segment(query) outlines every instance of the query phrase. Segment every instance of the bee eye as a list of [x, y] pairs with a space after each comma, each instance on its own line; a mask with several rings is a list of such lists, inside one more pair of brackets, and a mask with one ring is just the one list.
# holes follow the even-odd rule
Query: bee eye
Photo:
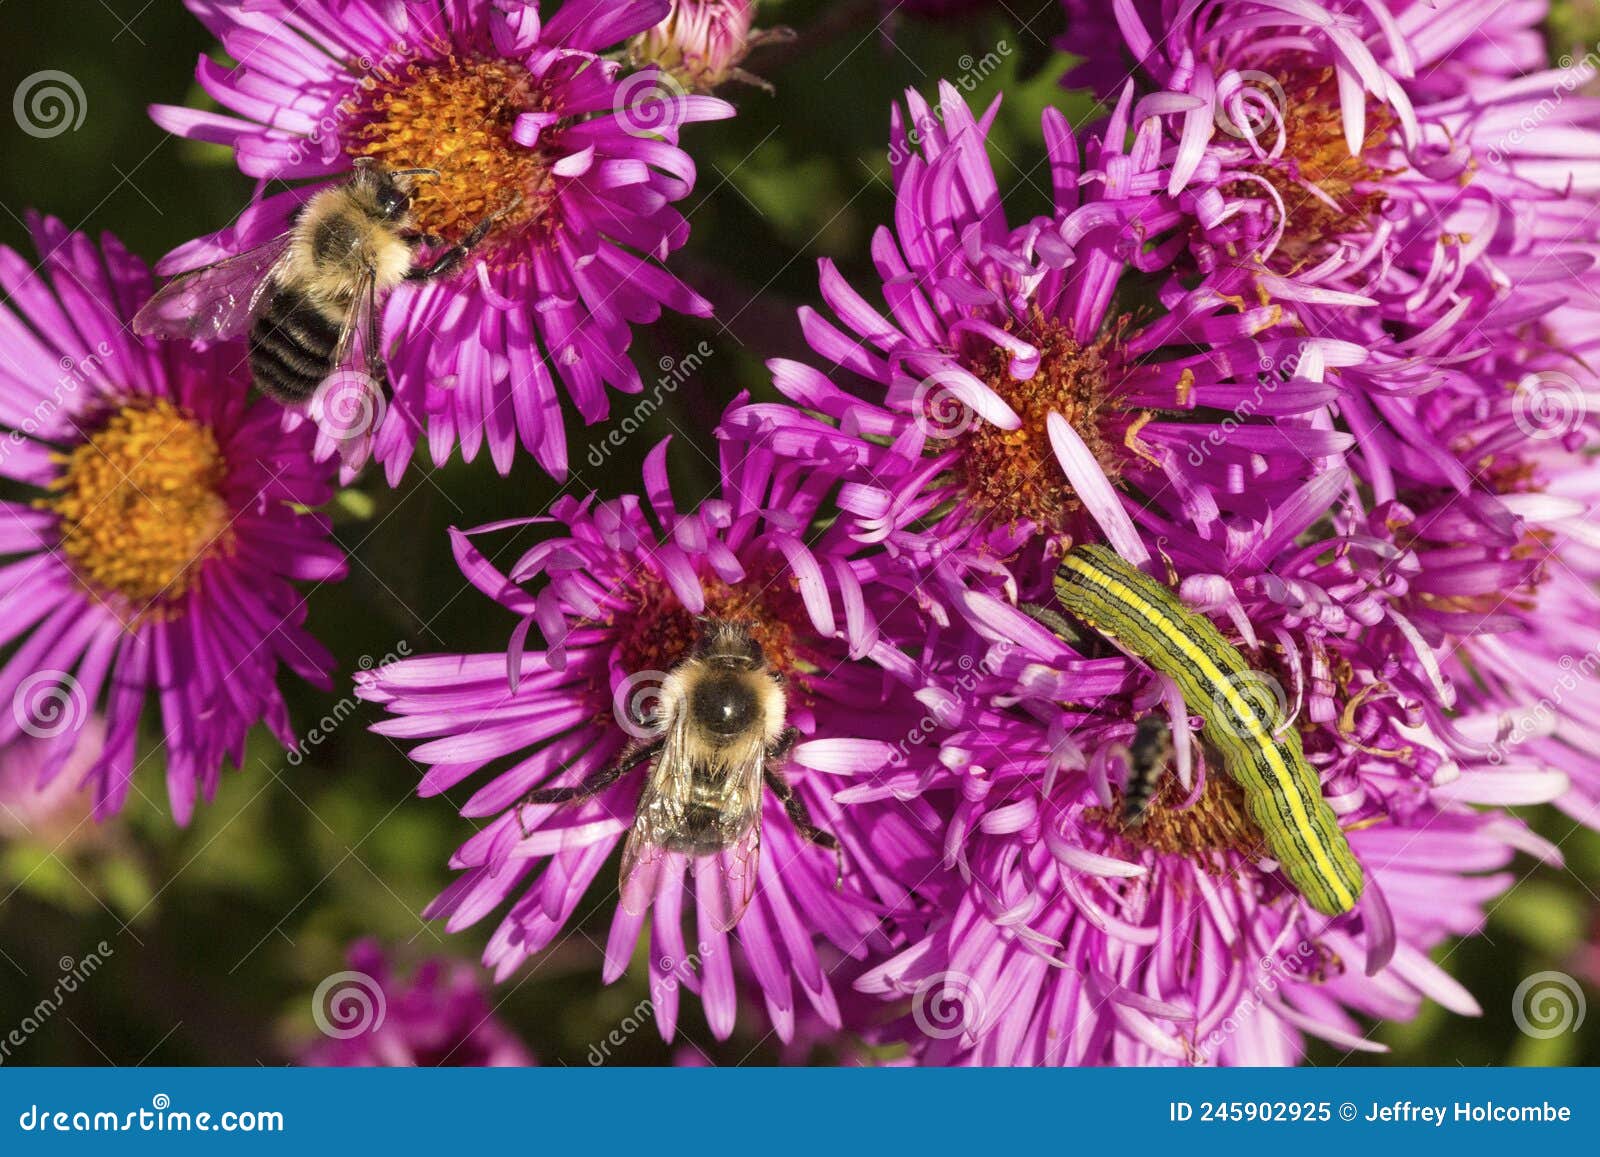
[[379, 191], [377, 195], [377, 203], [380, 210], [386, 217], [394, 217], [408, 209], [410, 199], [408, 195], [395, 188], [387, 188]]

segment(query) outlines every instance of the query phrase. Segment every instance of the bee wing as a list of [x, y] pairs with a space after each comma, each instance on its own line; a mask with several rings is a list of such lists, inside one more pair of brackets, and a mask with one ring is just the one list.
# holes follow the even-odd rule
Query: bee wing
[[697, 864], [696, 881], [696, 897], [702, 911], [713, 928], [722, 932], [731, 931], [738, 923], [754, 896], [760, 855], [760, 819], [759, 812], [734, 844]]
[[354, 304], [347, 317], [332, 354], [329, 369], [330, 374], [361, 362], [367, 375], [376, 383], [384, 382], [384, 373], [378, 326], [379, 316], [374, 273], [369, 269], [364, 271], [356, 287], [353, 299]]
[[282, 263], [286, 260], [291, 233], [286, 232], [265, 243], [195, 271], [179, 275], [156, 292], [135, 315], [132, 324], [135, 333], [146, 336], [176, 337], [192, 340], [228, 340], [245, 332], [261, 307]]
[[636, 820], [625, 846], [620, 873], [620, 894], [623, 908], [632, 915], [641, 916], [650, 909], [659, 887], [663, 869], [671, 855], [665, 848], [641, 833], [641, 824]]
[[623, 908], [632, 915], [642, 915], [651, 907], [659, 886], [664, 867], [671, 857], [665, 846], [679, 827], [691, 796], [693, 768], [685, 753], [684, 722], [680, 719], [670, 725], [660, 754], [654, 762], [637, 806], [635, 820], [625, 844], [620, 870], [620, 894]]
[[[676, 721], [642, 794], [622, 858], [620, 891], [624, 909], [634, 915], [643, 915], [653, 903], [668, 865], [682, 861], [665, 847], [680, 828], [692, 793], [695, 768], [685, 753], [684, 722]], [[753, 740], [729, 759], [728, 796], [721, 802], [723, 812], [739, 832], [734, 841], [696, 866], [696, 900], [706, 908], [706, 916], [719, 931], [732, 930], [754, 896], [760, 852], [760, 809], [766, 752], [760, 740]]]

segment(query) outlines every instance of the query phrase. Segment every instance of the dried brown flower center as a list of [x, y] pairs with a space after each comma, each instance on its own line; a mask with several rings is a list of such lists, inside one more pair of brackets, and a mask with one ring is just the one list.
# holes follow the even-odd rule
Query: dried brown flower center
[[[1284, 202], [1284, 234], [1274, 257], [1288, 264], [1304, 261], [1340, 236], [1366, 232], [1383, 209], [1387, 199], [1377, 184], [1394, 171], [1375, 166], [1369, 155], [1389, 137], [1396, 121], [1385, 105], [1369, 101], [1366, 112], [1366, 135], [1358, 155], [1350, 155], [1334, 69], [1293, 63], [1276, 73], [1281, 90], [1284, 147], [1277, 161], [1242, 166], [1271, 185]], [[1240, 182], [1228, 191], [1231, 195], [1261, 197], [1264, 191], [1249, 182]], [[1276, 146], [1278, 129], [1270, 124], [1261, 138], [1264, 148]]]
[[1265, 839], [1247, 811], [1242, 790], [1224, 774], [1209, 770], [1200, 799], [1192, 807], [1182, 808], [1186, 795], [1175, 775], [1166, 775], [1140, 823], [1124, 825], [1121, 819], [1120, 795], [1111, 809], [1095, 808], [1086, 812], [1087, 817], [1113, 833], [1131, 848], [1187, 857], [1214, 874], [1225, 874], [1233, 869], [1226, 853], [1234, 853], [1248, 861], [1258, 860], [1265, 852]]
[[1022, 382], [1010, 375], [1010, 353], [997, 347], [974, 372], [1022, 419], [1019, 428], [1010, 431], [980, 420], [963, 437], [960, 471], [963, 486], [973, 501], [1002, 523], [1028, 521], [1047, 531], [1055, 531], [1082, 505], [1067, 481], [1046, 432], [1048, 415], [1058, 413], [1072, 426], [1114, 483], [1120, 475], [1123, 458], [1117, 445], [1108, 436], [1108, 370], [1102, 342], [1086, 347], [1077, 342], [1056, 322], [1038, 319], [1027, 337], [1043, 355], [1034, 377]]
[[229, 546], [231, 513], [222, 491], [228, 467], [212, 433], [164, 399], [128, 405], [62, 459], [64, 468], [41, 505], [55, 511], [60, 519], [61, 549], [81, 579], [98, 589], [117, 593], [142, 606], [158, 598], [171, 602], [189, 590], [204, 559]]
[[367, 76], [346, 107], [355, 125], [345, 136], [346, 152], [353, 157], [369, 156], [388, 168], [429, 167], [440, 169], [440, 177], [419, 180], [412, 203], [420, 229], [459, 242], [481, 219], [511, 203], [517, 193], [523, 200], [500, 221], [485, 244], [491, 246], [539, 226], [554, 195], [551, 155], [544, 148], [521, 145], [511, 136], [521, 114], [557, 112], [548, 87], [520, 64], [502, 60], [451, 58], [441, 62], [415, 63]]

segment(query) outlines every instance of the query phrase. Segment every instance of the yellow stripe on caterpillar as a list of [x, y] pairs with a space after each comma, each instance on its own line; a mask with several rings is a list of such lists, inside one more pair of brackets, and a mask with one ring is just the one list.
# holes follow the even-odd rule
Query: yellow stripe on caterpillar
[[1264, 835], [1269, 851], [1313, 908], [1327, 915], [1340, 915], [1357, 905], [1365, 879], [1333, 812], [1321, 795], [1320, 781], [1306, 761], [1298, 730], [1290, 726], [1270, 678], [1255, 670], [1208, 619], [1183, 605], [1169, 590], [1106, 547], [1085, 544], [1065, 555], [1054, 584], [1061, 606], [1132, 656], [1175, 681], [1188, 709], [1205, 720], [1205, 738], [1221, 756], [1225, 772], [1243, 788], [1247, 810]]

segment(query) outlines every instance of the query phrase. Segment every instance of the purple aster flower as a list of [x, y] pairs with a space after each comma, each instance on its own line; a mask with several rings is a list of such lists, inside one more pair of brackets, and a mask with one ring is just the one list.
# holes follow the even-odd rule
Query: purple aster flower
[[40, 497], [4, 503], [3, 637], [11, 647], [0, 677], [0, 748], [28, 735], [51, 745], [37, 778], [43, 789], [65, 770], [93, 714], [105, 716], [105, 744], [86, 774], [98, 819], [119, 811], [132, 784], [140, 719], [148, 708], [159, 714], [172, 814], [186, 824], [198, 796], [212, 797], [224, 758], [240, 764], [248, 730], [262, 720], [286, 746], [294, 741], [276, 679], [281, 668], [326, 689], [333, 660], [304, 629], [305, 598], [295, 583], [338, 580], [347, 566], [324, 517], [306, 512], [332, 497], [332, 478], [310, 460], [311, 438], [283, 434], [276, 405], [248, 400], [249, 383], [235, 348], [194, 349], [183, 343], [134, 340], [127, 323], [152, 286], [146, 267], [108, 237], [101, 248], [52, 219], [32, 221], [42, 262], [37, 271], [11, 249], [0, 250], [0, 280], [10, 304], [0, 307], [0, 336], [7, 353], [0, 371], [0, 421], [11, 430], [0, 453], [0, 472]]
[[[469, 581], [521, 619], [506, 653], [409, 659], [363, 677], [358, 693], [394, 713], [374, 729], [398, 740], [423, 740], [411, 756], [427, 766], [420, 794], [437, 795], [482, 772], [489, 776], [460, 810], [484, 823], [453, 857], [462, 875], [427, 911], [460, 930], [511, 901], [484, 958], [501, 979], [565, 935], [593, 881], [634, 823], [645, 772], [640, 768], [578, 804], [521, 804], [532, 788], [581, 784], [641, 737], [662, 683], [693, 645], [698, 615], [743, 623], [786, 682], [787, 722], [801, 734], [782, 769], [816, 824], [842, 844], [843, 882], [834, 855], [802, 839], [772, 790], [763, 792], [759, 863], [753, 898], [731, 933], [722, 928], [712, 856], [694, 860], [686, 887], [683, 858], [661, 875], [653, 896], [648, 979], [658, 1027], [668, 1040], [676, 1030], [681, 989], [698, 992], [713, 1034], [725, 1039], [735, 1026], [737, 961], [753, 976], [778, 1035], [789, 1040], [801, 1002], [836, 1029], [841, 1019], [822, 948], [857, 959], [890, 947], [880, 916], [913, 905], [911, 890], [934, 856], [911, 808], [871, 809], [862, 816], [833, 802], [838, 786], [874, 776], [927, 711], [897, 682], [853, 658], [894, 648], [886, 631], [906, 618], [901, 594], [876, 583], [870, 565], [852, 561], [844, 534], [808, 532], [832, 481], [822, 472], [775, 465], [771, 454], [728, 441], [721, 466], [722, 487], [688, 511], [679, 511], [667, 479], [665, 442], [650, 454], [645, 471], [645, 498], [557, 500], [547, 521], [566, 527], [503, 570], [480, 552], [471, 535], [454, 532], [456, 555]], [[605, 950], [604, 979], [614, 982], [632, 957], [646, 914], [617, 904]], [[543, 651], [525, 645], [535, 627], [546, 641]], [[607, 881], [602, 906], [615, 904]]]
[[[1115, 31], [1154, 88], [1194, 103], [1162, 109], [1160, 141], [1151, 145], [1167, 168], [1166, 190], [1192, 218], [1193, 259], [1200, 272], [1231, 266], [1249, 273], [1250, 293], [1264, 301], [1293, 302], [1300, 324], [1314, 334], [1358, 344], [1368, 356], [1336, 374], [1341, 424], [1361, 440], [1380, 439], [1393, 448], [1388, 458], [1364, 452], [1362, 466], [1386, 474], [1419, 462], [1427, 472], [1449, 471], [1458, 486], [1468, 473], [1451, 446], [1428, 433], [1422, 398], [1443, 386], [1456, 390], [1474, 385], [1464, 366], [1486, 349], [1562, 349], [1549, 335], [1560, 327], [1592, 332], [1587, 293], [1571, 293], [1573, 279], [1592, 287], [1599, 244], [1592, 200], [1600, 185], [1600, 105], [1576, 92], [1594, 73], [1586, 63], [1546, 71], [1535, 28], [1543, 6], [1519, 3], [1489, 23], [1472, 4], [1225, 1], [1193, 8], [1170, 3], [1118, 6]], [[1491, 401], [1502, 386], [1496, 373], [1476, 376], [1478, 398]], [[1592, 376], [1570, 355], [1564, 372]], [[1584, 315], [1576, 324], [1559, 319], [1562, 311]]]
[[348, 954], [349, 969], [326, 978], [313, 996], [313, 1015], [324, 1037], [310, 1043], [301, 1053], [300, 1064], [317, 1067], [527, 1067], [537, 1063], [522, 1042], [497, 1018], [484, 978], [471, 963], [440, 956], [422, 961], [407, 979], [396, 975], [383, 949], [372, 939], [352, 944]]
[[1573, 782], [1563, 808], [1594, 823], [1597, 770], [1586, 680], [1575, 677], [1595, 615], [1591, 485], [1583, 447], [1595, 445], [1597, 407], [1591, 292], [1600, 233], [1595, 223], [1600, 107], [1576, 91], [1594, 76], [1591, 63], [1545, 69], [1540, 4], [1513, 5], [1489, 21], [1471, 4], [1275, 4], [1229, 0], [1200, 9], [1146, 3], [1117, 8], [1118, 35], [1156, 85], [1202, 102], [1164, 115], [1162, 154], [1172, 165], [1168, 190], [1197, 217], [1199, 268], [1249, 263], [1263, 297], [1293, 299], [1311, 331], [1361, 344], [1369, 356], [1338, 374], [1337, 422], [1357, 437], [1347, 462], [1412, 546], [1419, 570], [1397, 606], [1425, 647], [1438, 649], [1440, 695], [1462, 687], [1466, 716], [1437, 722], [1437, 735], [1455, 755], [1504, 759], [1515, 796], [1541, 771]]
[[423, 432], [437, 464], [457, 445], [470, 461], [486, 443], [497, 470], [508, 472], [519, 441], [552, 475], [565, 476], [567, 455], [557, 378], [586, 422], [600, 421], [608, 411], [607, 387], [639, 393], [642, 380], [627, 355], [633, 325], [655, 320], [663, 307], [707, 317], [712, 307], [658, 263], [688, 237], [687, 221], [671, 206], [692, 190], [696, 168], [676, 142], [680, 124], [732, 116], [732, 107], [709, 96], [680, 94], [651, 68], [628, 75], [599, 53], [659, 23], [669, 12], [668, 0], [570, 0], [546, 20], [533, 0], [447, 0], [399, 5], [355, 0], [243, 3], [238, 0], [190, 0], [190, 6], [237, 63], [229, 66], [201, 56], [196, 77], [208, 95], [236, 116], [158, 104], [151, 114], [169, 132], [234, 148], [240, 170], [263, 181], [309, 179], [320, 183], [265, 197], [229, 228], [176, 249], [158, 267], [164, 274], [188, 270], [268, 240], [285, 230], [294, 207], [364, 156], [390, 167], [436, 167], [442, 176], [420, 183], [413, 204], [420, 229], [452, 244], [487, 215], [511, 205], [460, 275], [404, 285], [382, 306], [385, 353], [393, 395], [371, 449], [395, 482]]
[[[1396, 955], [1376, 977], [1364, 974], [1367, 948], [1342, 927], [1308, 923], [1297, 905], [1264, 902], [1249, 885], [1251, 873], [1228, 865], [1240, 805], [1217, 793], [1203, 797], [1146, 839], [1160, 842], [1130, 859], [1125, 846], [1082, 846], [1033, 808], [995, 809], [992, 826], [1020, 822], [1033, 839], [975, 831], [965, 855], [975, 879], [930, 933], [862, 979], [864, 989], [911, 1001], [910, 1015], [883, 1030], [880, 1041], [902, 1040], [921, 1064], [1045, 1065], [1292, 1064], [1301, 1058], [1307, 1036], [1349, 1051], [1382, 1051], [1357, 1018], [1408, 1021], [1427, 997], [1460, 1015], [1477, 1015], [1477, 1002], [1427, 953], [1447, 938], [1474, 934], [1482, 928], [1485, 908], [1514, 881], [1507, 864], [1533, 837], [1510, 820], [1459, 810], [1428, 815], [1418, 828], [1393, 827], [1352, 834], [1351, 845], [1389, 901]], [[1067, 830], [1074, 816], [1104, 824], [1106, 808], [1078, 805], [1065, 808]], [[1043, 771], [1042, 752], [1027, 763], [1027, 771]], [[1184, 850], [1160, 850], [1171, 840]]]
[[[1317, 332], [1343, 333], [1329, 314], [1359, 304], [1377, 307], [1361, 331], [1366, 346], [1390, 329], [1423, 342], [1437, 324], [1452, 326], [1472, 309], [1521, 322], [1562, 294], [1549, 284], [1585, 272], [1593, 263], [1594, 226], [1572, 233], [1585, 208], [1562, 203], [1599, 188], [1600, 108], [1575, 93], [1593, 69], [1545, 70], [1528, 37], [1541, 5], [1515, 5], [1502, 26], [1485, 34], [1479, 5], [1456, 3], [1222, 0], [1209, 6], [1131, 5], [1116, 9], [1118, 35], [1156, 88], [1195, 99], [1192, 105], [1164, 110], [1161, 154], [1170, 167], [1166, 188], [1198, 218], [1201, 266], [1235, 263], [1259, 267], [1261, 291], [1267, 298], [1301, 301]], [[1414, 353], [1402, 339], [1391, 358]]]
[[[1158, 527], [1186, 600], [1236, 634], [1299, 728], [1309, 761], [1368, 878], [1356, 912], [1331, 920], [1312, 911], [1275, 870], [1235, 783], [1207, 759], [1174, 686], [1124, 657], [1076, 648], [997, 599], [970, 593], [968, 606], [986, 641], [972, 646], [964, 669], [983, 673], [957, 726], [940, 737], [942, 776], [913, 775], [840, 794], [841, 801], [860, 805], [885, 790], [919, 794], [944, 821], [945, 877], [922, 887], [937, 918], [898, 954], [861, 978], [858, 987], [892, 1000], [911, 999], [911, 1015], [885, 1031], [925, 1063], [1034, 1064], [1291, 1063], [1309, 1034], [1348, 1049], [1371, 1049], [1356, 1018], [1408, 1019], [1425, 995], [1464, 1015], [1478, 1011], [1470, 996], [1427, 956], [1441, 940], [1477, 931], [1486, 905], [1513, 881], [1503, 870], [1519, 849], [1559, 863], [1559, 852], [1494, 807], [1550, 801], [1564, 791], [1565, 778], [1533, 767], [1505, 767], [1462, 748], [1447, 709], [1456, 695], [1441, 672], [1449, 646], [1431, 646], [1399, 608], [1424, 578], [1418, 557], [1395, 544], [1400, 512], [1386, 507], [1361, 523], [1341, 513], [1333, 540], [1308, 532], [1330, 497], [1348, 489], [1348, 476], [1334, 472], [1273, 511], [1273, 535], [1208, 542], [1176, 523]], [[1135, 721], [1153, 711], [1171, 719], [1174, 753], [1154, 804], [1139, 824], [1123, 823], [1119, 803]], [[964, 646], [951, 636], [945, 653], [961, 654]]]
[[[1448, 473], [1431, 460], [1408, 460], [1378, 476], [1399, 494], [1390, 522], [1411, 546], [1419, 565], [1404, 607], [1421, 637], [1441, 648], [1440, 678], [1461, 693], [1442, 732], [1460, 758], [1492, 762], [1512, 795], [1498, 802], [1522, 802], [1517, 790], [1538, 775], [1571, 787], [1557, 804], [1577, 821], [1600, 828], [1600, 764], [1593, 755], [1600, 740], [1600, 541], [1594, 530], [1600, 496], [1591, 449], [1600, 439], [1600, 393], [1559, 371], [1532, 372], [1497, 397], [1483, 398], [1477, 375], [1505, 381], [1504, 357], [1492, 356], [1472, 368], [1465, 386], [1435, 390], [1419, 413], [1424, 430], [1460, 455]], [[1581, 346], [1561, 355], [1558, 363], [1578, 368], [1586, 353]], [[1373, 442], [1373, 458], [1386, 464], [1384, 443]]]
[[857, 293], [825, 259], [820, 289], [839, 324], [808, 308], [800, 315], [811, 348], [831, 363], [828, 373], [791, 361], [772, 362], [777, 387], [797, 406], [750, 406], [731, 415], [728, 426], [793, 458], [854, 469], [838, 500], [861, 542], [881, 543], [935, 591], [1005, 564], [1025, 594], [1047, 580], [1051, 553], [1065, 539], [1106, 538], [1132, 560], [1147, 558], [1153, 545], [1138, 525], [1166, 514], [1219, 533], [1230, 523], [1241, 533], [1352, 441], [1319, 416], [1336, 392], [1329, 371], [1365, 357], [1358, 345], [1297, 334], [1283, 305], [1252, 305], [1243, 272], [1226, 268], [1189, 286], [1166, 274], [1169, 261], [1183, 247], [1182, 215], [1164, 192], [1167, 176], [1155, 165], [1156, 111], [1190, 99], [1163, 96], [1136, 106], [1126, 91], [1110, 121], [1082, 152], [1060, 112], [1044, 114], [1057, 215], [1008, 228], [984, 142], [998, 104], [975, 120], [952, 85], [942, 84], [939, 117], [914, 92], [894, 118], [896, 228], [879, 230], [871, 247], [887, 312]]

